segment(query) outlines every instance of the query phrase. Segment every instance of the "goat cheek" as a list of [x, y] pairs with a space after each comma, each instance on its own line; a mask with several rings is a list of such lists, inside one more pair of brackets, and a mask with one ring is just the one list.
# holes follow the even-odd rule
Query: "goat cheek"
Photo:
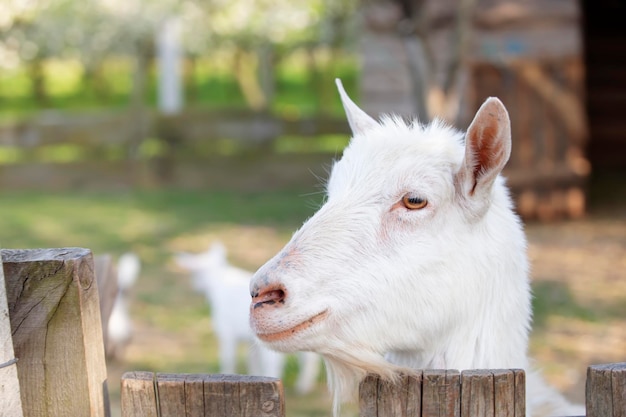
[[396, 209], [383, 217], [380, 228], [378, 234], [378, 238], [380, 242], [388, 242], [397, 231], [402, 229], [404, 221], [400, 213]]

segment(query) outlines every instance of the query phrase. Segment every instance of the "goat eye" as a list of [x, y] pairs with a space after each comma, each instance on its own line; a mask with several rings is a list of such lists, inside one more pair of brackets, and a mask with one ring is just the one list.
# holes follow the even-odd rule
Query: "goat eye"
[[416, 210], [423, 209], [428, 204], [427, 200], [417, 197], [406, 195], [402, 198], [402, 202], [405, 207], [410, 210]]

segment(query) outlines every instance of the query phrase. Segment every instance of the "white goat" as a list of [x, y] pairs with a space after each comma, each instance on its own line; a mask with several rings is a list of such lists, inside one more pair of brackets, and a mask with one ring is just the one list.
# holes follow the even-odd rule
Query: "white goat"
[[133, 330], [132, 323], [128, 309], [128, 292], [136, 282], [141, 268], [141, 263], [137, 255], [129, 252], [120, 256], [117, 265], [117, 278], [118, 290], [107, 326], [107, 356], [118, 360], [121, 356], [123, 351], [131, 339]]
[[[182, 253], [178, 254], [175, 259], [179, 267], [192, 273], [192, 287], [205, 295], [211, 307], [212, 321], [219, 344], [220, 373], [235, 374], [236, 366], [236, 350], [239, 343], [249, 343], [248, 370], [250, 374], [280, 378], [283, 372], [285, 361], [284, 355], [268, 349], [258, 343], [249, 325], [248, 310], [250, 299], [248, 288], [252, 273], [228, 264], [225, 247], [216, 241], [206, 252], [198, 254]], [[307, 352], [299, 355], [300, 372], [296, 384], [296, 391], [300, 394], [310, 393], [315, 386], [319, 372], [320, 360], [318, 354]]]
[[424, 127], [417, 122], [407, 124], [397, 117], [383, 117], [379, 124], [350, 101], [338, 80], [337, 83], [353, 136], [340, 161], [334, 165], [327, 186], [327, 201], [293, 236], [285, 248], [258, 270], [251, 282], [250, 322], [256, 334], [268, 347], [285, 352], [304, 350], [318, 352], [324, 357], [337, 413], [338, 401], [345, 398], [368, 371], [392, 378], [402, 369], [450, 368], [460, 370], [482, 368], [523, 368], [528, 370], [527, 408], [532, 415], [585, 413], [580, 407], [572, 407], [529, 368], [527, 349], [532, 312], [525, 237], [500, 173], [510, 156], [511, 142], [509, 115], [500, 100], [491, 97], [482, 105], [465, 135], [437, 121]]

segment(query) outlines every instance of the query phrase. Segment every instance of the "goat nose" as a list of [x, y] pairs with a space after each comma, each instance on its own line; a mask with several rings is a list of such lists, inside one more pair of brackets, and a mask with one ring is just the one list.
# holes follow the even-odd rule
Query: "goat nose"
[[281, 286], [271, 286], [262, 288], [252, 293], [252, 302], [253, 310], [260, 307], [274, 305], [279, 303], [284, 304], [286, 296], [285, 289]]

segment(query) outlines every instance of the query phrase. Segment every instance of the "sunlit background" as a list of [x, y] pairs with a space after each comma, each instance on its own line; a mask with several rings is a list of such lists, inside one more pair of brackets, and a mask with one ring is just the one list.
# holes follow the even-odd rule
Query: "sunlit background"
[[[338, 77], [355, 100], [374, 116], [391, 111], [426, 123], [436, 117], [464, 129], [485, 97], [500, 96], [511, 114], [514, 146], [512, 158], [505, 171], [519, 210], [527, 224], [533, 270], [535, 321], [530, 350], [551, 383], [582, 403], [586, 365], [626, 360], [626, 140], [626, 35], [619, 20], [626, 10], [620, 2], [557, 0], [512, 1], [496, 0], [324, 0], [296, 1], [274, 0], [3, 0], [0, 6], [0, 242], [3, 248], [87, 247], [96, 255], [136, 253], [142, 263], [139, 277], [127, 296], [133, 337], [108, 364], [113, 415], [119, 415], [119, 379], [122, 372], [132, 370], [204, 373], [218, 371], [217, 342], [212, 330], [211, 309], [203, 295], [194, 290], [189, 275], [172, 261], [176, 251], [203, 252], [217, 239], [226, 246], [230, 263], [253, 272], [281, 248], [296, 228], [320, 206], [327, 170], [348, 142], [349, 132], [333, 82]], [[298, 395], [294, 388], [299, 363], [291, 357], [286, 367], [287, 416], [326, 416], [331, 408], [322, 372], [313, 393]], [[241, 347], [239, 370], [245, 372], [245, 347]]]

